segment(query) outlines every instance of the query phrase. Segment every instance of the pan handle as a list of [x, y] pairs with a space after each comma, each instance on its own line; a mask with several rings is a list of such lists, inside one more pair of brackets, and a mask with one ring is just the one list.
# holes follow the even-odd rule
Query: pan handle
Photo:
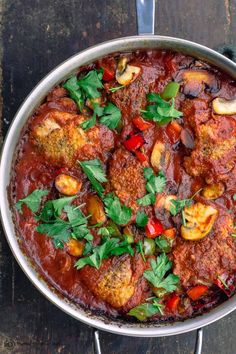
[[138, 35], [152, 34], [153, 36], [154, 32], [155, 14], [155, 0], [136, 0], [136, 7], [137, 19]]
[[[195, 347], [194, 354], [201, 354], [202, 350], [203, 336], [203, 329], [201, 328], [197, 330], [197, 333]], [[101, 348], [99, 336], [99, 332], [98, 330], [94, 330], [94, 353], [97, 354], [101, 354]]]

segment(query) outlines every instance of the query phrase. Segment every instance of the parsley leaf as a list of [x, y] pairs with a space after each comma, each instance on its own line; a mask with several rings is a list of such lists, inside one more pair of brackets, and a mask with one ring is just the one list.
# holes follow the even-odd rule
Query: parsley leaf
[[62, 211], [64, 207], [74, 200], [76, 197], [74, 196], [72, 197], [65, 197], [54, 200], [49, 200], [45, 203], [39, 216], [36, 217], [37, 220], [42, 220], [40, 221], [48, 222], [55, 218], [60, 216]]
[[[36, 217], [37, 220], [43, 222], [36, 227], [36, 229], [39, 233], [46, 234], [53, 239], [55, 247], [59, 248], [63, 248], [64, 243], [68, 242], [71, 237], [78, 239], [82, 238], [90, 241], [94, 238], [87, 228], [87, 218], [81, 211], [78, 206], [76, 207], [69, 204], [73, 201], [75, 197], [66, 197], [58, 199], [47, 201], [44, 206], [39, 216]], [[63, 209], [67, 217], [67, 220], [60, 218]]]
[[112, 103], [108, 103], [108, 104], [104, 109], [104, 114], [100, 119], [100, 123], [104, 125], [105, 125], [111, 129], [115, 129], [119, 125], [121, 117], [121, 113], [120, 109], [113, 104]]
[[179, 284], [179, 278], [177, 275], [171, 274], [167, 275], [167, 277], [165, 277], [166, 273], [171, 269], [172, 265], [172, 263], [166, 255], [167, 254], [163, 253], [161, 255], [157, 257], [156, 261], [152, 259], [151, 262], [151, 266], [152, 270], [148, 270], [144, 271], [144, 277], [159, 291], [162, 296], [166, 293], [173, 292], [177, 287], [178, 282]]
[[70, 95], [70, 96], [77, 104], [80, 110], [81, 111], [82, 111], [86, 97], [92, 99], [92, 98], [96, 98], [101, 96], [101, 93], [97, 90], [103, 88], [102, 79], [102, 72], [99, 72], [95, 70], [91, 70], [87, 75], [80, 79], [78, 79], [76, 75], [67, 80], [63, 86], [63, 87], [69, 91]]
[[172, 215], [174, 216], [178, 214], [185, 206], [189, 206], [193, 202], [192, 199], [187, 199], [179, 200], [171, 199], [170, 202], [170, 206], [169, 210], [171, 214]]
[[163, 305], [161, 305], [158, 301], [160, 300], [157, 298], [152, 302], [154, 303], [144, 303], [137, 306], [131, 309], [128, 313], [128, 315], [135, 317], [140, 321], [143, 321], [159, 312], [162, 313], [162, 309]]
[[80, 124], [80, 126], [83, 130], [87, 130], [92, 127], [96, 124], [96, 114], [93, 114], [92, 117], [86, 120]]
[[81, 161], [79, 161], [80, 166], [82, 167], [83, 171], [87, 176], [95, 190], [97, 191], [100, 196], [102, 196], [104, 189], [100, 183], [107, 182], [107, 180], [101, 164], [100, 160], [96, 159], [95, 160]]
[[140, 198], [137, 200], [137, 204], [141, 206], [146, 206], [151, 205], [155, 203], [155, 195], [152, 193], [150, 193], [144, 196], [145, 197]]
[[88, 73], [84, 78], [78, 80], [78, 86], [84, 91], [88, 98], [96, 98], [101, 96], [101, 93], [97, 90], [103, 88], [102, 79], [102, 72], [99, 72], [95, 70], [93, 70], [89, 72]]
[[168, 101], [164, 100], [160, 95], [161, 94], [154, 93], [151, 93], [147, 94], [147, 100], [156, 104], [148, 105], [146, 108], [146, 110], [142, 110], [143, 116], [145, 118], [151, 120], [160, 124], [165, 124], [172, 120], [174, 118], [178, 118], [182, 116], [182, 112], [179, 111], [174, 108], [175, 103], [175, 99], [173, 98]]
[[157, 247], [157, 249], [159, 252], [163, 252], [167, 253], [171, 251], [172, 246], [173, 242], [173, 239], [164, 235], [160, 235], [160, 236], [155, 238], [155, 242]]
[[81, 258], [76, 262], [75, 266], [78, 270], [79, 269], [83, 268], [85, 265], [89, 265], [98, 269], [100, 268], [103, 259], [106, 259], [110, 257], [108, 256], [115, 255], [120, 255], [126, 253], [133, 255], [134, 253], [132, 248], [126, 241], [120, 242], [120, 240], [116, 238], [110, 238], [112, 239], [107, 239], [103, 244], [95, 247], [91, 250], [92, 254], [89, 256], [82, 258]]
[[96, 124], [96, 119], [97, 115], [98, 117], [102, 116], [104, 109], [104, 107], [99, 106], [99, 104], [95, 102], [95, 103], [91, 104], [93, 105], [93, 113], [92, 117], [81, 123], [80, 126], [82, 129], [86, 130], [92, 127]]
[[22, 213], [22, 205], [25, 204], [31, 211], [35, 213], [37, 212], [39, 208], [41, 203], [42, 197], [48, 195], [49, 192], [46, 190], [35, 189], [34, 191], [25, 198], [18, 201], [15, 206], [17, 210], [19, 210], [20, 213]]
[[112, 92], [112, 93], [117, 91], [126, 86], [124, 85], [120, 85], [122, 86], [112, 87], [108, 90], [111, 92]]
[[[148, 178], [147, 175], [147, 171], [145, 175], [145, 171], [144, 170], [144, 175], [147, 181], [146, 188], [148, 192], [153, 193], [162, 193], [166, 185], [166, 178], [163, 172], [161, 170], [158, 174], [158, 176], [155, 176], [154, 171], [151, 176], [149, 171], [148, 172]], [[147, 169], [149, 170], [151, 169]]]
[[147, 206], [155, 203], [155, 193], [162, 193], [166, 185], [166, 178], [163, 172], [164, 171], [160, 171], [157, 176], [155, 175], [154, 171], [150, 168], [144, 168], [144, 176], [147, 182], [146, 185], [146, 189], [149, 193], [143, 197], [137, 200], [138, 205]]
[[142, 227], [146, 226], [147, 222], [148, 224], [148, 216], [143, 212], [138, 211], [137, 213], [136, 220], [136, 224], [140, 227]]
[[111, 218], [116, 224], [120, 225], [124, 225], [128, 223], [131, 218], [132, 214], [132, 210], [126, 206], [121, 204], [119, 198], [114, 195], [114, 193], [108, 193], [104, 198], [103, 200], [105, 205], [105, 210], [109, 218]]

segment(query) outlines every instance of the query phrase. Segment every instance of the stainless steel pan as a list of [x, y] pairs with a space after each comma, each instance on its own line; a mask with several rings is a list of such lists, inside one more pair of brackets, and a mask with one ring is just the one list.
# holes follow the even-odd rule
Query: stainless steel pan
[[[130, 324], [119, 320], [115, 321], [109, 321], [101, 317], [95, 316], [72, 303], [60, 295], [38, 276], [37, 272], [20, 248], [15, 231], [7, 193], [7, 188], [10, 181], [12, 161], [14, 160], [14, 152], [22, 129], [30, 116], [35, 109], [43, 100], [49, 90], [77, 70], [81, 65], [85, 65], [94, 61], [101, 57], [114, 52], [132, 51], [138, 49], [165, 49], [172, 50], [184, 53], [206, 61], [216, 66], [229, 74], [236, 80], [236, 64], [227, 58], [213, 50], [201, 45], [181, 39], [171, 37], [157, 36], [153, 35], [154, 31], [154, 0], [138, 0], [137, 4], [139, 36], [121, 38], [99, 44], [81, 52], [70, 58], [50, 72], [33, 90], [25, 100], [19, 109], [12, 123], [7, 135], [2, 152], [0, 175], [0, 202], [2, 222], [9, 245], [17, 261], [27, 276], [40, 292], [63, 311], [77, 319], [89, 325], [102, 330], [129, 336], [150, 337], [167, 336], [179, 334], [198, 329], [211, 323], [225, 316], [236, 308], [236, 297], [233, 297], [208, 313], [195, 318], [189, 319], [183, 322], [176, 322], [172, 324]], [[198, 332], [198, 351], [201, 346], [202, 331]], [[95, 340], [98, 346], [98, 332], [96, 333]], [[97, 353], [99, 349], [97, 346]]]

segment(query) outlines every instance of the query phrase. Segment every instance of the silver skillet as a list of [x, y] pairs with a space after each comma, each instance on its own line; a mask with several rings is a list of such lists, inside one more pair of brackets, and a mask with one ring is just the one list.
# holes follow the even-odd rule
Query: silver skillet
[[[157, 337], [175, 335], [198, 329], [195, 352], [200, 354], [202, 343], [202, 332], [201, 328], [227, 315], [236, 308], [236, 296], [231, 298], [213, 310], [200, 316], [180, 322], [161, 324], [132, 324], [119, 320], [109, 320], [84, 310], [59, 294], [39, 276], [36, 270], [19, 246], [13, 223], [11, 209], [8, 198], [7, 189], [10, 181], [12, 161], [14, 160], [14, 152], [21, 132], [28, 119], [52, 88], [76, 71], [78, 67], [93, 62], [102, 57], [114, 52], [133, 51], [139, 49], [164, 49], [177, 51], [207, 61], [229, 74], [236, 80], [236, 64], [224, 56], [204, 46], [182, 39], [154, 35], [154, 20], [155, 0], [136, 0], [139, 36], [125, 37], [105, 42], [87, 49], [66, 60], [47, 75], [33, 90], [25, 100], [17, 112], [8, 132], [2, 152], [0, 174], [0, 199], [1, 217], [7, 240], [16, 260], [24, 272], [34, 285], [45, 297], [62, 310], [73, 317], [95, 328], [113, 333], [129, 336], [148, 337]], [[95, 351], [100, 354], [99, 333], [95, 330]]]

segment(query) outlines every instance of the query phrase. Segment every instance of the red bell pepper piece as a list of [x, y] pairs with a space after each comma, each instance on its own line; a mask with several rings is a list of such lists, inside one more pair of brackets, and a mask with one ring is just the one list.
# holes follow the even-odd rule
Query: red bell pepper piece
[[169, 123], [166, 129], [166, 134], [167, 134], [169, 139], [172, 144], [176, 143], [180, 138], [180, 136], [182, 128], [178, 123], [173, 121]]
[[175, 312], [177, 309], [178, 305], [180, 301], [180, 297], [177, 295], [175, 294], [167, 301], [166, 305], [166, 309], [167, 309], [171, 312]]
[[112, 58], [104, 58], [106, 59], [99, 60], [98, 63], [98, 67], [103, 69], [103, 80], [107, 82], [115, 78], [116, 64], [114, 59]]
[[164, 229], [160, 221], [155, 218], [150, 218], [148, 221], [147, 225], [145, 227], [146, 236], [149, 238], [154, 238], [162, 234], [164, 230]]
[[140, 130], [143, 131], [149, 129], [151, 126], [152, 128], [152, 123], [149, 122], [144, 120], [142, 117], [138, 116], [137, 116], [132, 120], [134, 125]]
[[235, 289], [235, 277], [232, 275], [222, 275], [216, 279], [214, 283], [229, 297], [232, 295]]
[[165, 229], [163, 232], [164, 235], [172, 239], [174, 239], [176, 234], [176, 229], [174, 228], [168, 228], [170, 229]]
[[187, 295], [194, 301], [198, 300], [199, 298], [205, 294], [208, 290], [208, 286], [202, 285], [198, 285], [194, 287], [187, 291]]
[[145, 162], [146, 160], [147, 162], [147, 156], [142, 152], [138, 150], [136, 150], [135, 153], [136, 156], [141, 163]]
[[126, 149], [129, 151], [135, 152], [138, 149], [145, 143], [144, 138], [140, 135], [132, 135], [129, 139], [124, 141], [123, 143]]
[[115, 71], [114, 71], [110, 68], [107, 67], [103, 67], [103, 71], [104, 70], [102, 79], [107, 82], [111, 80], [115, 77]]

